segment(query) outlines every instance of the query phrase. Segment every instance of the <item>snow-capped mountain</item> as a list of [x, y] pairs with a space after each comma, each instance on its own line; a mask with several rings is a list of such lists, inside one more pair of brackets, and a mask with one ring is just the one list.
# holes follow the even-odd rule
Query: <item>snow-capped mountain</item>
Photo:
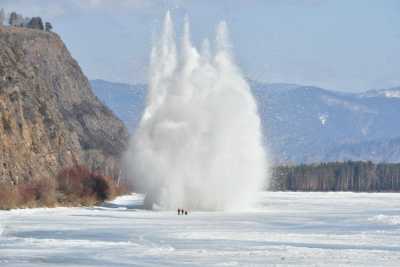
[[377, 90], [370, 90], [360, 95], [363, 97], [376, 97], [395, 98], [400, 98], [400, 87], [394, 87], [396, 88]]
[[[287, 88], [287, 86], [264, 84], [251, 81], [251, 86], [257, 99], [267, 139], [267, 143], [278, 161], [313, 162], [324, 160], [330, 155], [337, 154], [337, 158], [330, 156], [329, 160], [342, 160], [341, 153], [332, 153], [341, 147], [345, 149], [346, 145], [359, 144], [376, 140], [382, 141], [395, 138], [400, 136], [400, 124], [396, 123], [400, 117], [400, 98], [384, 97], [377, 91], [375, 96], [370, 94], [367, 98], [364, 94], [353, 94], [330, 91], [311, 86], [300, 86]], [[348, 153], [346, 159], [363, 159], [373, 159], [374, 157], [368, 156], [368, 151], [364, 151], [365, 155], [359, 155], [353, 156]], [[377, 160], [384, 159], [386, 155], [376, 155]]]
[[[378, 161], [400, 161], [400, 154], [392, 150], [400, 147], [400, 124], [396, 122], [400, 117], [400, 98], [394, 96], [399, 93], [400, 89], [376, 90], [358, 94], [345, 93], [326, 90], [318, 87], [292, 84], [267, 84], [250, 80], [250, 84], [257, 101], [260, 114], [265, 133], [265, 141], [275, 162], [307, 163], [312, 162], [354, 159]], [[97, 80], [93, 80], [92, 85], [95, 94], [115, 112], [126, 124], [132, 132], [137, 124], [144, 106], [146, 85], [130, 85]]]

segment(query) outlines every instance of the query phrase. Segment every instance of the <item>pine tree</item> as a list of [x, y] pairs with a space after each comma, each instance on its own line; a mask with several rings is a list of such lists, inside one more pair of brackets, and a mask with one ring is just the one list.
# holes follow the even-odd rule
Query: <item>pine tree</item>
[[45, 25], [45, 30], [48, 32], [52, 31], [53, 28], [51, 23], [50, 22], [46, 22]]
[[16, 12], [12, 12], [10, 15], [9, 20], [9, 25], [12, 26], [17, 26], [17, 21], [18, 19], [17, 14]]
[[5, 17], [5, 12], [3, 8], [1, 8], [0, 13], [0, 26], [4, 25]]

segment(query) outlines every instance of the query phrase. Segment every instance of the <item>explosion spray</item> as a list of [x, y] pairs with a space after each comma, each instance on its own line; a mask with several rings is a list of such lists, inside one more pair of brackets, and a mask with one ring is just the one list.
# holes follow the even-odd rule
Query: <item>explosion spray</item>
[[183, 208], [193, 210], [227, 210], [248, 208], [254, 199], [256, 193], [266, 181], [268, 166], [262, 140], [262, 132], [256, 104], [247, 82], [233, 60], [225, 21], [219, 24], [213, 52], [208, 41], [204, 41], [200, 52], [191, 44], [189, 24], [186, 19], [179, 53], [176, 45], [173, 27], [169, 13], [167, 13], [161, 38], [153, 47], [151, 56], [149, 90], [146, 108], [139, 125], [132, 139], [127, 156], [127, 161], [132, 172], [135, 187], [147, 193], [147, 200], [154, 201], [163, 209]]

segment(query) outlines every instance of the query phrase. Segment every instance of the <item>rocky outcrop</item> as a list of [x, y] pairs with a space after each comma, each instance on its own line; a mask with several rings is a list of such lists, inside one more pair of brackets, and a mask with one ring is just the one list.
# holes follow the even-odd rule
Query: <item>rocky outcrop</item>
[[32, 29], [0, 26], [0, 182], [11, 182], [15, 184], [28, 180], [55, 177], [60, 170], [79, 164], [107, 175], [117, 176], [119, 172], [119, 163], [128, 139], [128, 134], [123, 124], [107, 107], [102, 104], [92, 92], [88, 81], [82, 72], [78, 64], [71, 56], [59, 36], [53, 33]]

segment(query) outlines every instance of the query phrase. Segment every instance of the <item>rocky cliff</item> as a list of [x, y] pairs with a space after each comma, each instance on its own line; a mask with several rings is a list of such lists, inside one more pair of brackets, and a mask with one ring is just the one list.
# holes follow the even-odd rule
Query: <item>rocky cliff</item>
[[46, 177], [55, 177], [59, 171], [75, 164], [81, 164], [106, 175], [117, 176], [119, 171], [119, 161], [127, 143], [128, 135], [124, 126], [107, 107], [102, 104], [92, 92], [88, 81], [82, 72], [78, 64], [72, 57], [58, 35], [33, 29], [0, 26], [0, 182], [11, 182], [15, 184], [23, 181], [39, 179]]

